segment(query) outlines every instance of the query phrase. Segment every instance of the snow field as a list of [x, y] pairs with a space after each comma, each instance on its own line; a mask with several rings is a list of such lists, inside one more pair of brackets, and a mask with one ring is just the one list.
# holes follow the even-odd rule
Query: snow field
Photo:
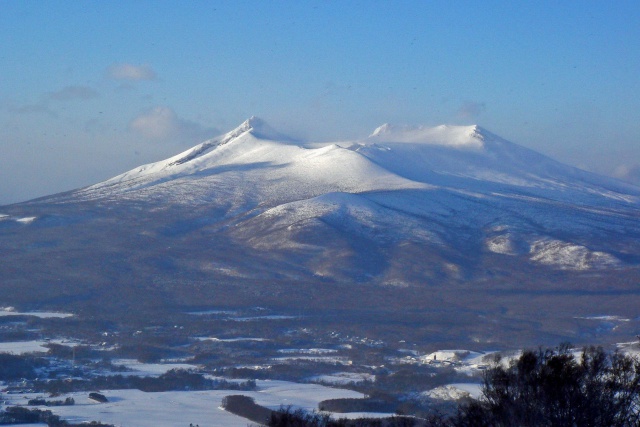
[[62, 318], [71, 317], [74, 315], [69, 313], [49, 312], [23, 312], [17, 311], [12, 307], [5, 307], [0, 309], [0, 317], [7, 316], [32, 316], [42, 318]]
[[422, 395], [433, 399], [444, 400], [459, 400], [465, 398], [479, 399], [482, 395], [481, 384], [475, 383], [456, 383], [437, 387], [422, 393]]
[[0, 353], [5, 353], [15, 355], [20, 355], [32, 353], [46, 353], [50, 350], [45, 346], [50, 343], [67, 345], [72, 344], [79, 344], [79, 342], [62, 339], [54, 339], [52, 340], [36, 340], [24, 341], [4, 342], [0, 342]]
[[[364, 398], [363, 394], [348, 390], [336, 389], [314, 384], [300, 384], [282, 381], [256, 381], [260, 391], [253, 392], [226, 390], [202, 391], [186, 391], [147, 393], [137, 390], [105, 390], [101, 392], [109, 399], [108, 403], [100, 404], [94, 403], [88, 399], [88, 392], [69, 393], [58, 398], [73, 397], [77, 404], [71, 406], [47, 407], [54, 413], [71, 422], [99, 421], [125, 427], [172, 427], [197, 423], [202, 427], [246, 427], [249, 423], [247, 419], [228, 413], [220, 408], [222, 400], [226, 395], [241, 394], [254, 398], [258, 404], [274, 409], [289, 405], [311, 411], [316, 410], [320, 401], [328, 399], [343, 398]], [[42, 395], [33, 393], [22, 395], [7, 395], [10, 405], [25, 404], [28, 400]], [[379, 418], [385, 414], [374, 414]], [[342, 417], [343, 413], [336, 416]]]
[[319, 382], [327, 384], [342, 385], [347, 385], [351, 383], [356, 383], [366, 381], [375, 381], [375, 375], [366, 373], [338, 372], [326, 375], [319, 375], [310, 377], [308, 380], [314, 382]]

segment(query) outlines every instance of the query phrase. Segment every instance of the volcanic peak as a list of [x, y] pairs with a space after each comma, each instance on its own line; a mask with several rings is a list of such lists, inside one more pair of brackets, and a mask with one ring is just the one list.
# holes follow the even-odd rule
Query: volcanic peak
[[262, 119], [256, 116], [252, 116], [243, 122], [239, 127], [227, 134], [234, 134], [236, 137], [245, 132], [249, 132], [256, 137], [260, 139], [284, 141], [289, 141], [292, 139], [274, 129]]
[[473, 149], [478, 150], [484, 148], [485, 135], [478, 125], [464, 126], [441, 125], [436, 127], [414, 126], [399, 126], [386, 123], [377, 128], [367, 139], [383, 143], [415, 143], [441, 146], [459, 149]]

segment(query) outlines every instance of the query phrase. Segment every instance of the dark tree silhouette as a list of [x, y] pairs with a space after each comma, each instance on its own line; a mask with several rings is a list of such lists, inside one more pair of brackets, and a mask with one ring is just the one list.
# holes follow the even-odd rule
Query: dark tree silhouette
[[587, 347], [577, 359], [566, 344], [555, 350], [526, 351], [517, 359], [506, 366], [499, 360], [485, 374], [483, 389], [484, 398], [462, 407], [454, 421], [455, 426], [618, 426], [623, 427], [640, 425], [640, 361], [619, 353], [607, 353], [600, 347]]

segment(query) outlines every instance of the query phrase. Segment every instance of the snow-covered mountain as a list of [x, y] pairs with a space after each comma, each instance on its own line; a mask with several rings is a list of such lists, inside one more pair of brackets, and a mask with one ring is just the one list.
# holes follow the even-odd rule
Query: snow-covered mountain
[[[207, 141], [166, 160], [142, 166], [74, 194], [75, 198], [132, 197], [140, 199], [154, 196], [144, 188], [154, 188], [154, 193], [191, 203], [199, 200], [185, 200], [183, 191], [209, 199], [217, 196], [215, 191], [198, 184], [230, 182], [224, 187], [233, 187], [233, 192], [269, 205], [283, 199], [295, 199], [289, 192], [300, 192], [300, 198], [307, 198], [331, 192], [361, 193], [375, 191], [446, 188], [451, 189], [482, 189], [494, 184], [498, 190], [502, 184], [511, 190], [542, 197], [597, 204], [603, 201], [620, 201], [637, 205], [640, 198], [640, 188], [586, 172], [556, 162], [535, 152], [508, 142], [477, 126], [440, 126], [433, 128], [398, 128], [386, 124], [378, 128], [365, 140], [330, 143], [295, 143], [273, 130], [259, 118], [253, 117], [230, 132]], [[229, 175], [242, 175], [241, 179], [227, 179]]]
[[[511, 256], [527, 257], [529, 261], [562, 269], [599, 269], [624, 264], [622, 258], [634, 258], [635, 253], [628, 253], [629, 238], [635, 239], [638, 228], [639, 188], [561, 164], [535, 152], [507, 141], [477, 126], [448, 126], [408, 128], [382, 125], [364, 140], [329, 143], [296, 143], [273, 130], [260, 119], [253, 117], [230, 132], [207, 141], [166, 160], [142, 166], [106, 181], [66, 195], [63, 200], [133, 201], [160, 204], [216, 207], [219, 213], [211, 222], [233, 223], [232, 235], [252, 247], [269, 250], [315, 247], [331, 246], [331, 241], [323, 242], [322, 229], [326, 227], [340, 231], [346, 245], [353, 235], [387, 243], [392, 241], [446, 247], [470, 255], [490, 252]], [[297, 234], [317, 228], [317, 240], [311, 242]], [[310, 270], [311, 274], [332, 275], [321, 268]]]
[[[5, 249], [12, 247], [11, 266], [40, 260], [28, 275], [6, 266], [2, 272], [10, 283], [41, 283], [49, 270], [76, 283], [97, 274], [96, 284], [136, 280], [171, 283], [177, 275], [186, 282], [235, 284], [262, 281], [278, 288], [292, 283], [389, 286], [395, 289], [430, 289], [445, 285], [453, 289], [481, 284], [492, 289], [536, 288], [575, 289], [583, 279], [590, 290], [606, 279], [607, 286], [615, 288], [616, 279], [626, 286], [640, 278], [640, 188], [573, 168], [503, 139], [477, 126], [400, 127], [384, 124], [365, 139], [324, 143], [295, 141], [274, 130], [254, 116], [230, 132], [204, 142], [169, 159], [139, 167], [93, 186], [0, 209], [0, 232]], [[73, 273], [64, 271], [65, 266], [74, 266]]]

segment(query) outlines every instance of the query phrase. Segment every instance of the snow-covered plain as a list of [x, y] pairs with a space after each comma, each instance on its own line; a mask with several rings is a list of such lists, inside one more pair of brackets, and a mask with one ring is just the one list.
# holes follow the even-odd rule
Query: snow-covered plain
[[4, 353], [16, 355], [19, 355], [31, 353], [46, 353], [48, 350], [48, 348], [44, 346], [48, 343], [43, 340], [33, 340], [31, 341], [3, 342], [0, 342], [0, 353]]
[[206, 310], [202, 311], [190, 312], [187, 314], [199, 316], [218, 315], [233, 315], [237, 314], [237, 312], [229, 310]]
[[0, 342], [0, 353], [4, 353], [16, 355], [19, 355], [31, 353], [45, 353], [49, 351], [47, 347], [48, 344], [59, 344], [64, 345], [75, 344], [79, 344], [78, 341], [63, 339], [53, 339], [51, 340], [38, 340], [22, 341]]
[[298, 353], [301, 354], [317, 355], [337, 353], [339, 351], [335, 349], [321, 348], [305, 348], [301, 349], [282, 349], [278, 350], [279, 353], [292, 354]]
[[265, 315], [263, 316], [258, 316], [236, 317], [230, 317], [225, 319], [227, 320], [241, 322], [257, 321], [268, 320], [288, 320], [297, 318], [299, 316], [279, 315]]
[[197, 340], [201, 341], [224, 342], [234, 342], [253, 341], [260, 342], [264, 341], [268, 341], [269, 340], [265, 338], [245, 337], [226, 338], [206, 337], [198, 337]]
[[350, 365], [353, 363], [347, 357], [335, 356], [320, 356], [298, 355], [294, 355], [296, 356], [276, 357], [271, 359], [272, 361], [277, 362], [307, 361], [322, 363], [337, 364], [346, 365]]
[[36, 311], [26, 312], [17, 311], [12, 307], [5, 307], [0, 309], [0, 317], [9, 316], [32, 316], [42, 318], [64, 318], [73, 316], [74, 315], [69, 313], [49, 312], [40, 312]]
[[337, 372], [332, 374], [319, 375], [310, 377], [309, 381], [322, 383], [326, 384], [343, 385], [347, 385], [353, 383], [357, 383], [365, 381], [375, 381], [375, 375], [366, 373], [341, 372]]
[[[191, 423], [198, 424], [202, 427], [246, 427], [250, 422], [246, 419], [227, 412], [220, 408], [222, 399], [227, 395], [242, 394], [254, 398], [256, 403], [277, 410], [281, 405], [310, 410], [317, 410], [319, 401], [336, 398], [363, 398], [363, 394], [348, 390], [331, 388], [316, 384], [301, 384], [282, 381], [256, 381], [260, 390], [251, 392], [222, 390], [206, 391], [186, 391], [147, 393], [137, 390], [106, 390], [102, 392], [110, 402], [100, 404], [90, 401], [87, 393], [71, 393], [57, 398], [73, 397], [76, 403], [72, 406], [48, 407], [54, 413], [71, 422], [79, 422], [99, 421], [125, 427], [131, 426], [142, 427], [164, 427], [185, 426]], [[42, 395], [26, 394], [24, 395], [7, 395], [8, 404], [26, 404], [27, 400]], [[385, 414], [375, 414], [379, 417]]]

